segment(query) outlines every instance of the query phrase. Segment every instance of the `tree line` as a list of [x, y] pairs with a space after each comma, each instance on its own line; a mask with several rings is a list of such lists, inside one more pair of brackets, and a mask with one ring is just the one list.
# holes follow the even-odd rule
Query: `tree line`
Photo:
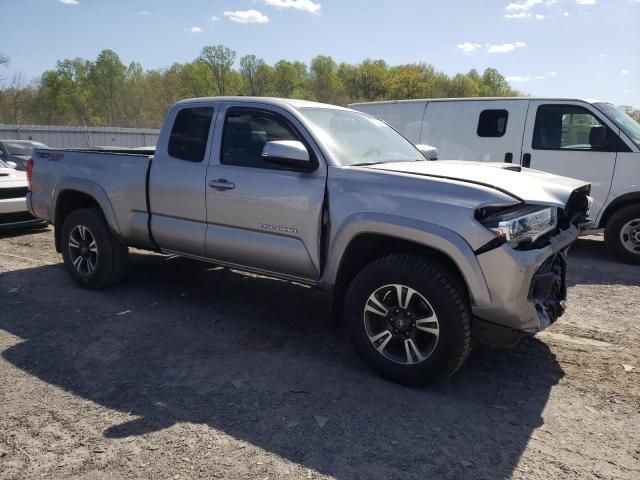
[[[358, 101], [444, 97], [501, 96], [520, 95], [496, 69], [488, 68], [481, 73], [475, 70], [451, 76], [437, 70], [431, 65], [423, 63], [390, 66], [383, 60], [367, 59], [358, 64], [338, 63], [330, 56], [318, 55], [308, 65], [299, 61], [281, 60], [271, 66], [253, 54], [237, 59], [236, 52], [222, 45], [204, 47], [198, 57], [191, 62], [174, 64], [167, 68], [145, 70], [138, 61], [125, 65], [113, 50], [102, 50], [94, 61], [80, 58], [59, 60], [54, 69], [45, 71], [38, 80], [28, 83], [22, 74], [3, 79], [0, 95], [0, 123], [138, 127], [159, 128], [169, 107], [178, 100], [191, 97], [235, 95], [273, 96], [305, 99], [342, 105]], [[0, 54], [0, 65], [8, 63], [9, 59]]]

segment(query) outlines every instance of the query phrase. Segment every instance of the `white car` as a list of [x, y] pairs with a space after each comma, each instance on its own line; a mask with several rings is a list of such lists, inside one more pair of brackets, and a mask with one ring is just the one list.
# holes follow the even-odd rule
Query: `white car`
[[387, 122], [415, 144], [428, 143], [438, 149], [440, 158], [509, 163], [539, 170], [563, 176], [578, 178], [590, 183], [593, 202], [591, 213], [595, 229], [605, 229], [605, 240], [610, 251], [627, 262], [640, 264], [640, 124], [610, 103], [566, 98], [522, 98], [482, 98], [414, 100], [353, 104], [352, 108], [371, 114]]
[[9, 167], [5, 163], [0, 160], [0, 231], [12, 228], [26, 227], [44, 224], [43, 221], [33, 216], [28, 212], [26, 204], [26, 197], [28, 186], [26, 173]]

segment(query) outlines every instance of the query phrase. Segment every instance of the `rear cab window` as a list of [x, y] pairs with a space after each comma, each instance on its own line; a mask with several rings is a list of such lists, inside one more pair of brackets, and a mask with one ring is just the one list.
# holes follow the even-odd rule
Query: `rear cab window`
[[170, 135], [168, 146], [168, 154], [172, 157], [183, 160], [193, 162], [201, 162], [204, 158], [208, 142], [208, 138], [213, 114], [213, 107], [189, 107], [181, 109], [176, 116]]

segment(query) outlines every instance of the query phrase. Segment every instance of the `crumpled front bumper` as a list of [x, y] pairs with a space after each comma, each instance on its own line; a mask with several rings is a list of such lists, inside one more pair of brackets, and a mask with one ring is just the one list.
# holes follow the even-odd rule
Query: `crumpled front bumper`
[[569, 246], [576, 240], [580, 233], [580, 229], [573, 225], [552, 238], [546, 247], [529, 251], [515, 250], [507, 244], [477, 256], [485, 278], [491, 298], [491, 305], [473, 307], [473, 315], [483, 321], [518, 332], [527, 333], [536, 333], [546, 328], [564, 312], [564, 303], [566, 299], [566, 256]]

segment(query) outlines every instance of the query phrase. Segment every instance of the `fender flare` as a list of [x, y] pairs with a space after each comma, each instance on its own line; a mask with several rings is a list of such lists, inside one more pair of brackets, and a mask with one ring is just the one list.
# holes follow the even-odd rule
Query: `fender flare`
[[51, 211], [47, 213], [51, 219], [53, 224], [56, 225], [56, 220], [55, 216], [58, 205], [59, 196], [66, 191], [74, 191], [86, 194], [94, 199], [100, 207], [111, 230], [117, 237], [121, 237], [120, 230], [114, 210], [110, 200], [104, 189], [98, 184], [92, 181], [75, 177], [63, 177], [57, 182], [52, 194]]
[[491, 305], [491, 298], [483, 272], [472, 248], [461, 236], [452, 230], [427, 222], [387, 214], [371, 213], [358, 213], [347, 217], [337, 229], [331, 245], [326, 268], [320, 282], [323, 287], [329, 290], [335, 285], [345, 252], [353, 239], [362, 234], [369, 234], [389, 236], [419, 244], [437, 250], [451, 259], [458, 268], [469, 290], [472, 303], [477, 306]]

